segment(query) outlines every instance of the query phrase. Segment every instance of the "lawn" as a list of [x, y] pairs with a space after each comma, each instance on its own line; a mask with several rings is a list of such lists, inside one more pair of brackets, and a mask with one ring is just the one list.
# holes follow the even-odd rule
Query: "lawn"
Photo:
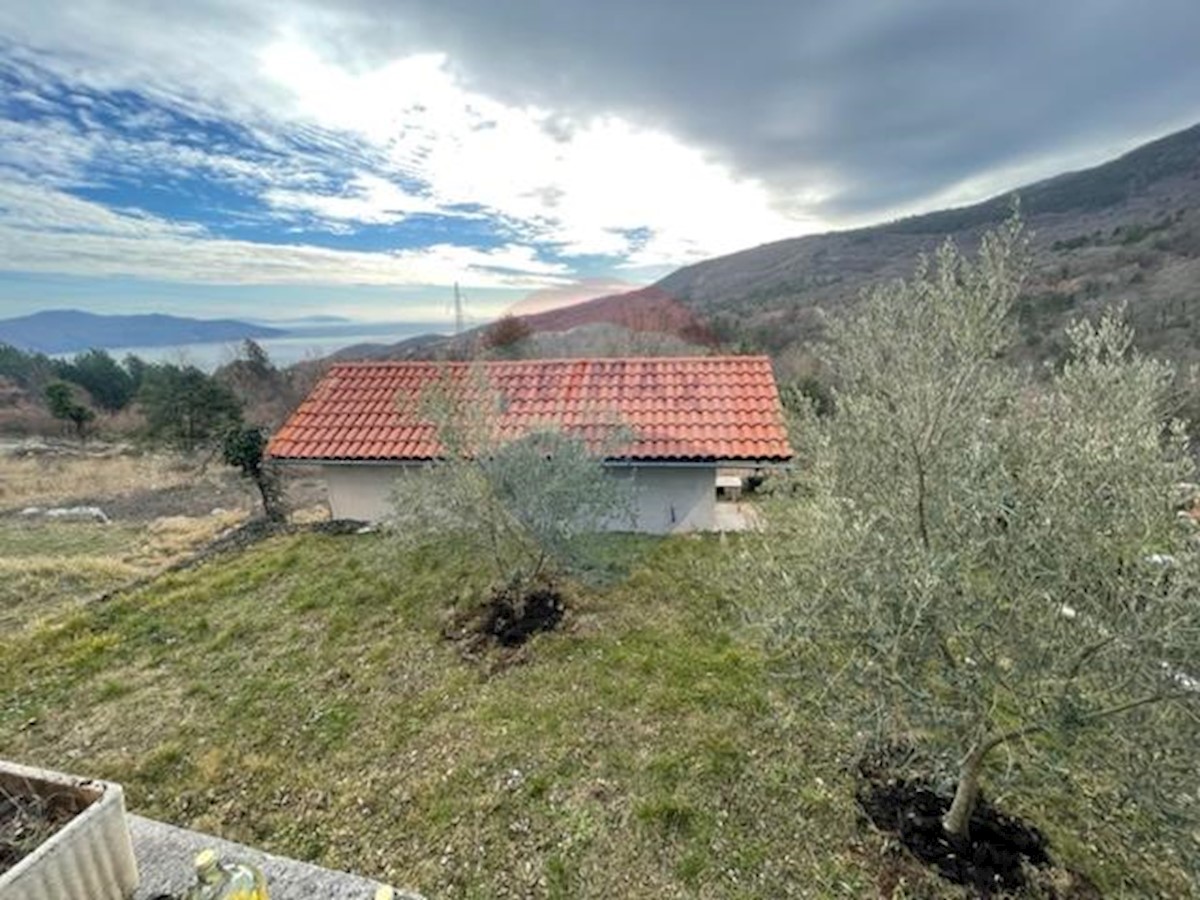
[[[614, 554], [632, 561], [632, 572], [602, 588], [574, 588], [564, 630], [539, 636], [506, 668], [467, 663], [441, 634], [446, 605], [479, 595], [487, 575], [451, 547], [402, 554], [384, 536], [281, 536], [93, 605], [63, 608], [14, 633], [0, 645], [0, 756], [123, 781], [133, 811], [445, 897], [707, 897], [874, 896], [883, 885], [900, 884], [904, 896], [959, 896], [856, 820], [850, 769], [857, 738], [835, 715], [837, 698], [813, 689], [836, 660], [812, 658], [806, 686], [776, 677], [774, 664], [739, 624], [709, 575], [737, 545], [713, 538], [631, 541]], [[1137, 813], [1108, 806], [1108, 787], [1097, 783], [1082, 793], [1047, 775], [1038, 797], [1008, 786], [1000, 802], [1045, 827], [1059, 862], [1087, 873], [1112, 895], [1188, 896], [1187, 860], [1150, 842], [1137, 845]]]

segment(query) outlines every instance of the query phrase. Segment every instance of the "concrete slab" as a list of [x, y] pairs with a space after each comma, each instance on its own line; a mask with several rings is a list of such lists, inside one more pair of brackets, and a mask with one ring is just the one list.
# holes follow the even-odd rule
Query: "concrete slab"
[[712, 530], [719, 532], [738, 532], [754, 530], [761, 530], [761, 518], [758, 510], [750, 503], [738, 502], [720, 501], [715, 504]]
[[[130, 814], [129, 819], [134, 851], [140, 875], [140, 884], [132, 900], [151, 900], [162, 895], [179, 898], [194, 882], [193, 859], [200, 850], [211, 847], [221, 856], [246, 861], [260, 868], [266, 876], [270, 900], [373, 900], [380, 883], [369, 879], [266, 853], [250, 847]], [[420, 895], [396, 889], [395, 900], [423, 900]]]

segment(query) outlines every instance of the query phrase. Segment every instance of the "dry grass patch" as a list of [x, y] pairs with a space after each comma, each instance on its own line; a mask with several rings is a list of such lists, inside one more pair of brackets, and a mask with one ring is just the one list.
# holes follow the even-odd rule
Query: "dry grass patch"
[[178, 516], [163, 517], [155, 520], [146, 528], [144, 538], [127, 553], [126, 560], [146, 571], [160, 569], [189, 557], [220, 536], [245, 521], [247, 514], [239, 510], [232, 510], [200, 517]]
[[323, 504], [315, 504], [292, 509], [289, 515], [289, 521], [298, 525], [312, 524], [330, 520], [330, 511], [328, 506]]
[[84, 496], [113, 495], [145, 489], [160, 489], [187, 483], [195, 477], [195, 466], [171, 455], [118, 455], [105, 457], [82, 456], [16, 457], [0, 455], [0, 507], [46, 506]]
[[251, 484], [231, 469], [211, 459], [173, 454], [126, 454], [108, 450], [94, 453], [83, 451], [37, 457], [0, 456], [0, 510], [16, 511], [28, 506], [99, 505], [113, 520], [146, 522], [175, 515], [204, 516], [216, 509], [255, 510], [257, 503]]
[[205, 517], [173, 517], [156, 520], [148, 526], [16, 519], [0, 519], [0, 632], [37, 627], [47, 616], [79, 605], [112, 590], [153, 575], [190, 556], [245, 519], [245, 513], [234, 511]]
[[9, 633], [21, 628], [34, 627], [47, 616], [96, 594], [123, 584], [142, 574], [142, 570], [124, 561], [98, 557], [78, 557], [68, 560], [51, 556], [28, 556], [16, 558], [0, 557], [0, 633]]

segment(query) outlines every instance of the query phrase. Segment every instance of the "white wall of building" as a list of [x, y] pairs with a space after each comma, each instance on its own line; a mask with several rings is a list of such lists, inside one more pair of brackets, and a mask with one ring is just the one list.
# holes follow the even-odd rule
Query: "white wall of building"
[[[608, 470], [616, 477], [632, 480], [634, 495], [635, 531], [658, 534], [712, 530], [714, 526], [716, 498], [715, 485], [715, 468], [702, 466], [634, 466], [630, 467], [613, 467]], [[628, 524], [617, 524], [615, 530], [628, 529]]]
[[[621, 466], [608, 469], [615, 478], [631, 479], [634, 489], [634, 530], [647, 533], [667, 533], [712, 530], [715, 523], [715, 468], [703, 466]], [[391, 512], [393, 492], [396, 481], [408, 467], [397, 465], [340, 464], [322, 466], [327, 484], [332, 517], [376, 521], [386, 517]], [[614, 530], [629, 529], [629, 523], [614, 523]]]
[[370, 521], [378, 521], [388, 516], [393, 510], [393, 491], [396, 481], [407, 467], [398, 465], [354, 464], [323, 465], [323, 472], [327, 485], [332, 517], [336, 519], [352, 519]]

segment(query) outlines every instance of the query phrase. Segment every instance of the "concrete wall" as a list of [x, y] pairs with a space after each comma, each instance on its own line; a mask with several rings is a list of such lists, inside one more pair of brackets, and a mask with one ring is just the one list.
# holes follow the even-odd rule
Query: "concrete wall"
[[[715, 516], [715, 467], [642, 466], [638, 467], [614, 467], [609, 470], [614, 477], [633, 481], [635, 517], [633, 530], [649, 533], [669, 533], [713, 529]], [[348, 464], [323, 466], [333, 517], [374, 521], [385, 517], [391, 512], [391, 498], [395, 483], [407, 467], [398, 465], [379, 465]], [[629, 530], [629, 522], [613, 523], [614, 530]]]

